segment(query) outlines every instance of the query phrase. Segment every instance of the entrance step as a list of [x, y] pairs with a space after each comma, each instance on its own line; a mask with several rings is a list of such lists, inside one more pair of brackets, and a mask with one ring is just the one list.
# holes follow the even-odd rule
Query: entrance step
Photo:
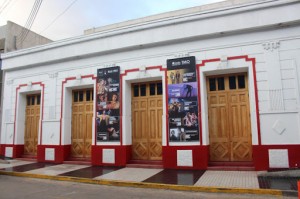
[[37, 159], [35, 158], [26, 158], [20, 157], [22, 158], [15, 158], [16, 160], [25, 161], [33, 162], [37, 162]]
[[36, 162], [37, 161], [37, 157], [32, 155], [23, 155], [19, 158], [16, 158], [14, 159], [26, 161]]
[[91, 159], [89, 158], [70, 158], [66, 160], [62, 163], [65, 164], [71, 164], [86, 165], [91, 165]]
[[209, 162], [207, 170], [211, 170], [226, 171], [255, 171], [255, 166], [254, 168], [253, 162]]
[[152, 161], [136, 160], [131, 160], [126, 166], [126, 167], [131, 168], [152, 168], [161, 169], [163, 168], [163, 164], [162, 161]]

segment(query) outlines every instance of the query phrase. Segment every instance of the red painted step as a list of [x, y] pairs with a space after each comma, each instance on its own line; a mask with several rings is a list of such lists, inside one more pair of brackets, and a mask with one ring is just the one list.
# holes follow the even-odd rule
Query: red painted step
[[209, 162], [207, 170], [211, 170], [228, 171], [255, 171], [255, 168], [253, 162]]
[[161, 169], [163, 168], [163, 164], [162, 161], [152, 161], [136, 160], [131, 160], [126, 166], [126, 167], [131, 168], [154, 168]]
[[91, 165], [91, 159], [89, 158], [69, 158], [69, 159], [64, 161], [63, 163], [66, 164], [71, 164], [86, 165]]

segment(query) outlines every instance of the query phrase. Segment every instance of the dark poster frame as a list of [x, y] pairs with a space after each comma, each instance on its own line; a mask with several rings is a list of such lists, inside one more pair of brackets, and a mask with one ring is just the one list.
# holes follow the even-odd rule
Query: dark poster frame
[[198, 87], [196, 69], [196, 61], [194, 56], [190, 56], [192, 57], [187, 57], [167, 60], [167, 67], [168, 89], [168, 108], [169, 142], [194, 142], [199, 141], [199, 131], [198, 108]]
[[118, 66], [113, 67], [98, 69], [97, 72], [96, 104], [96, 137], [97, 141], [103, 142], [112, 141], [120, 141], [120, 98], [119, 100], [120, 94], [120, 67]]

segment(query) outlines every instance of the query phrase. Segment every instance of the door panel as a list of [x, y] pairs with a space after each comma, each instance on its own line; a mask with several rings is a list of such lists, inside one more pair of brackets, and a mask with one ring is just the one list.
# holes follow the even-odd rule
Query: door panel
[[[208, 107], [210, 150], [210, 161], [252, 161], [252, 147], [251, 136], [250, 117], [248, 93], [247, 82], [247, 78], [246, 74], [240, 74], [236, 75], [232, 75], [212, 77], [207, 78]], [[218, 79], [224, 79], [224, 86], [220, 89], [216, 86]], [[245, 82], [237, 82], [239, 76], [244, 76]], [[244, 85], [240, 87], [235, 85]]]
[[226, 106], [227, 102], [226, 93], [222, 92], [219, 94], [211, 94], [209, 97], [208, 103], [210, 104], [209, 115], [210, 138], [210, 142], [211, 148], [210, 153], [211, 161], [229, 161], [230, 157], [230, 148], [228, 145], [229, 140], [228, 131], [228, 122]]
[[233, 119], [231, 125], [230, 125], [232, 128], [231, 132], [232, 132], [231, 136], [233, 152], [232, 155], [232, 159], [235, 161], [251, 161], [252, 159], [252, 152], [251, 137], [250, 120], [250, 116], [248, 100], [248, 93], [244, 92], [239, 92], [233, 95], [237, 96], [235, 97], [236, 101], [231, 101], [231, 107]]
[[91, 156], [92, 137], [93, 121], [93, 97], [87, 97], [87, 92], [91, 93], [94, 90], [89, 89], [85, 90], [77, 90], [73, 91], [72, 116], [72, 131], [71, 156], [75, 158], [90, 158]]
[[152, 99], [148, 99], [148, 103], [149, 121], [148, 119], [149, 125], [149, 160], [161, 160], [162, 158], [162, 128], [161, 130], [162, 124], [162, 99], [158, 98], [150, 98]]
[[[153, 91], [153, 87], [150, 95], [150, 84], [155, 85], [152, 83], [142, 83], [142, 84], [135, 84], [132, 90], [137, 89], [140, 89], [138, 93], [136, 90], [132, 94], [132, 158], [135, 160], [162, 160], [162, 95], [157, 93]], [[142, 85], [142, 87], [138, 86]]]
[[148, 151], [147, 124], [147, 101], [146, 97], [141, 99], [133, 102], [134, 106], [133, 112], [133, 116], [132, 120], [136, 122], [133, 122], [133, 138], [132, 142], [133, 152], [133, 159], [140, 160], [147, 160], [149, 155]]
[[39, 105], [40, 99], [40, 94], [35, 94], [37, 95], [28, 95], [27, 98], [27, 104], [25, 112], [25, 123], [24, 144], [24, 155], [28, 155], [35, 156], [37, 155], [38, 133], [39, 131], [40, 111], [40, 103]]

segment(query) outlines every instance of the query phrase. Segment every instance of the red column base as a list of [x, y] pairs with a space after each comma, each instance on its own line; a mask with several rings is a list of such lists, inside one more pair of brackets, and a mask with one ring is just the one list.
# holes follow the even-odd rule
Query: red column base
[[[92, 165], [97, 165], [104, 166], [102, 165], [119, 166], [126, 166], [127, 162], [131, 159], [131, 145], [123, 146], [109, 146], [111, 145], [104, 146], [100, 145], [102, 146], [92, 146]], [[104, 163], [103, 160], [103, 149], [114, 149], [115, 151], [115, 163]]]
[[[37, 157], [37, 161], [40, 162], [49, 162], [58, 163], [62, 163], [69, 157], [71, 148], [71, 145], [38, 145]], [[54, 160], [46, 160], [45, 153], [46, 148], [50, 148], [54, 149], [55, 153], [54, 154]]]
[[289, 167], [292, 168], [298, 167], [299, 169], [300, 163], [300, 156], [298, 155], [300, 150], [300, 145], [253, 145], [253, 160], [255, 168], [255, 170], [259, 171], [260, 170], [266, 170], [270, 169], [269, 164], [269, 150], [272, 149], [287, 149], [288, 151]]
[[[208, 165], [209, 151], [209, 147], [207, 146], [164, 146], [163, 149], [163, 162], [164, 168], [177, 169], [199, 169], [203, 170], [207, 169]], [[192, 150], [193, 162], [193, 166], [189, 167], [178, 166], [177, 163], [177, 151], [179, 150]]]

